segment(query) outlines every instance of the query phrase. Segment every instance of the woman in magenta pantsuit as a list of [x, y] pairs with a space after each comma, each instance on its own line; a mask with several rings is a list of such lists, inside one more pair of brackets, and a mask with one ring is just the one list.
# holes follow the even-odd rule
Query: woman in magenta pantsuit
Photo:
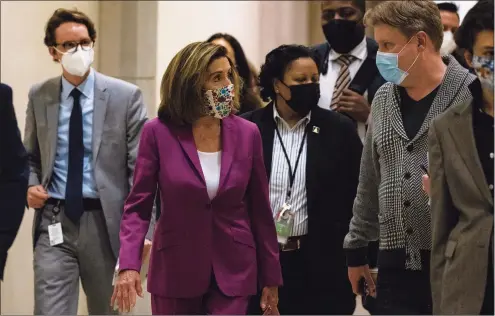
[[140, 284], [141, 251], [150, 220], [156, 186], [160, 188], [161, 214], [156, 227], [151, 254], [147, 289], [152, 295], [152, 314], [246, 314], [249, 296], [256, 294], [258, 285], [263, 288], [262, 307], [275, 310], [278, 302], [278, 288], [282, 283], [276, 234], [268, 193], [268, 182], [263, 161], [261, 138], [256, 125], [233, 115], [239, 104], [239, 78], [223, 47], [208, 43], [193, 43], [184, 48], [173, 58], [162, 79], [161, 90], [162, 99], [157, 118], [148, 122], [143, 129], [134, 174], [134, 184], [126, 203], [121, 225], [120, 271], [112, 302], [116, 299], [121, 310], [128, 310], [135, 304], [136, 294], [142, 295]]

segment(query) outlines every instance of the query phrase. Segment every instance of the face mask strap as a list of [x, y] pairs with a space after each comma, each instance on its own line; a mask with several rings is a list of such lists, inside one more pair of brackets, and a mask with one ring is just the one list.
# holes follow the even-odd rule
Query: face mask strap
[[411, 41], [416, 35], [412, 36], [409, 40], [397, 54], [398, 55], [402, 54], [401, 53], [405, 48]]

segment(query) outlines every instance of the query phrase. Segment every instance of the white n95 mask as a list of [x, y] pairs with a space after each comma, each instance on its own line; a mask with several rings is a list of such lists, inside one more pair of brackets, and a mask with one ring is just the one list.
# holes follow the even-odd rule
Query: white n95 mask
[[66, 71], [72, 75], [81, 77], [85, 75], [88, 71], [90, 67], [94, 60], [94, 52], [93, 48], [87, 50], [83, 50], [80, 45], [74, 53], [68, 52], [63, 53], [61, 60], [61, 64]]
[[450, 31], [445, 31], [444, 34], [443, 41], [441, 46], [440, 51], [441, 56], [445, 56], [453, 53], [456, 47], [456, 43], [455, 42], [453, 33]]

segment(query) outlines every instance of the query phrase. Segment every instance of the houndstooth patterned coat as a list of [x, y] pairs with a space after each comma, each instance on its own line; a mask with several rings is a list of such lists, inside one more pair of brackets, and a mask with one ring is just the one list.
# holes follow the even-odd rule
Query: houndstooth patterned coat
[[401, 116], [399, 90], [397, 86], [391, 83], [384, 84], [375, 95], [371, 109], [371, 122], [368, 129], [362, 156], [359, 184], [349, 231], [344, 241], [349, 266], [357, 266], [366, 264], [366, 255], [368, 242], [380, 239], [379, 266], [383, 265], [383, 258], [388, 261], [385, 265], [421, 271], [423, 265], [428, 264], [430, 258], [425, 258], [431, 248], [431, 217], [427, 196], [422, 189], [422, 172], [420, 165], [427, 165], [427, 132], [433, 118], [451, 106], [462, 102], [471, 97], [468, 86], [475, 78], [451, 56], [443, 58], [448, 67], [444, 79], [420, 129], [415, 137], [411, 140], [407, 137]]

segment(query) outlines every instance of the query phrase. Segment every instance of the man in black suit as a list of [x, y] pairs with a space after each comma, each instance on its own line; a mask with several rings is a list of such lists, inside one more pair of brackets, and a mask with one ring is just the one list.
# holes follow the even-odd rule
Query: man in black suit
[[[351, 1], [322, 1], [321, 8], [321, 19], [322, 29], [327, 41], [313, 48], [321, 61], [320, 70], [320, 87], [321, 95], [318, 105], [323, 108], [339, 112], [351, 118], [355, 124], [360, 138], [364, 141], [371, 105], [376, 91], [385, 83], [376, 66], [376, 56], [378, 49], [378, 44], [372, 39], [365, 36], [365, 29], [363, 18], [366, 11], [366, 0], [353, 0]], [[378, 248], [378, 242], [370, 242], [368, 258], [371, 267], [376, 267]], [[366, 308], [371, 311], [372, 307], [372, 300], [369, 300]]]
[[3, 273], [7, 258], [7, 253], [15, 238], [22, 220], [26, 203], [26, 197], [28, 176], [27, 155], [23, 145], [17, 123], [12, 100], [12, 90], [9, 86], [0, 83], [0, 191], [0, 279], [3, 280]]
[[365, 0], [354, 0], [350, 1], [322, 1], [321, 8], [321, 17], [322, 29], [327, 41], [314, 47], [321, 62], [320, 69], [321, 73], [320, 82], [321, 96], [319, 102], [320, 107], [337, 111], [350, 117], [356, 124], [360, 138], [364, 139], [368, 117], [370, 112], [370, 106], [377, 90], [385, 81], [380, 75], [376, 66], [376, 54], [379, 47], [374, 40], [365, 36], [365, 28], [363, 21], [365, 10]]

